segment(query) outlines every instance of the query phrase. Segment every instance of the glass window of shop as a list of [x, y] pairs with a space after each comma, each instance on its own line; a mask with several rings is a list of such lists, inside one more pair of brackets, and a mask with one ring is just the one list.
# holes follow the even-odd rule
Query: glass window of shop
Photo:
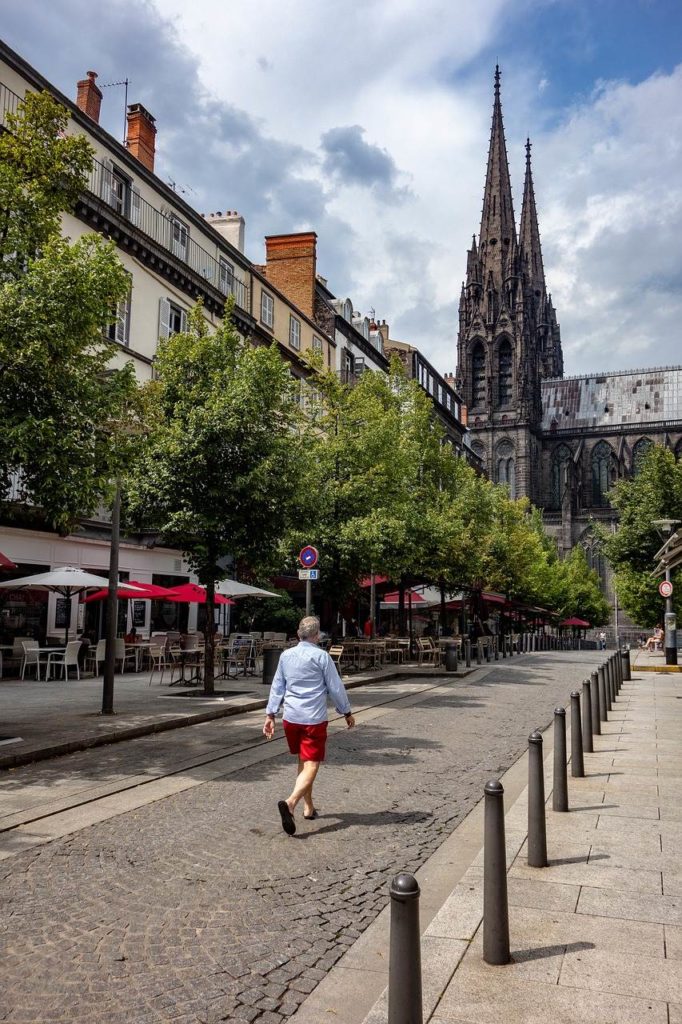
[[[153, 600], [151, 604], [151, 631], [176, 631], [186, 634], [188, 626], [189, 604], [159, 600]], [[169, 588], [173, 588], [186, 584], [189, 580], [189, 576], [158, 574], [154, 573], [152, 577], [153, 584]]]
[[[106, 637], [106, 619], [107, 599], [100, 600], [83, 604], [83, 615], [82, 624], [83, 634], [93, 643]], [[123, 636], [127, 633], [128, 601], [120, 599], [117, 603], [117, 636]], [[106, 570], [101, 567], [83, 567], [85, 571], [101, 576], [107, 576]], [[124, 581], [130, 578], [129, 572], [119, 571], [119, 580]]]
[[[46, 638], [49, 592], [30, 588], [4, 589], [0, 589], [0, 643], [5, 644], [12, 644], [15, 637], [29, 637], [44, 642]], [[43, 564], [18, 563], [16, 569], [1, 574], [3, 582], [48, 571], [51, 566]]]

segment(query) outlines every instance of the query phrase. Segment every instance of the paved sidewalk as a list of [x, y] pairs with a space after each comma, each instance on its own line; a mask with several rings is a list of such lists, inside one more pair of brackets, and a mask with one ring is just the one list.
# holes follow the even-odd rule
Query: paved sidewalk
[[[0, 770], [135, 737], [195, 724], [266, 707], [269, 690], [258, 675], [216, 680], [214, 689], [222, 695], [212, 698], [203, 697], [200, 687], [158, 685], [158, 673], [150, 687], [150, 672], [117, 674], [114, 686], [114, 716], [102, 716], [100, 712], [102, 700], [102, 679], [89, 677], [64, 681], [0, 680]], [[409, 665], [353, 674], [343, 679], [347, 689], [397, 678], [434, 678], [444, 674], [443, 670]], [[468, 670], [462, 668], [454, 677], [466, 674]]]
[[[682, 807], [678, 797], [682, 774], [682, 689], [675, 676], [646, 674], [624, 684], [607, 723], [602, 723], [602, 735], [594, 738], [595, 754], [585, 754], [585, 779], [569, 779], [569, 814], [551, 811], [552, 752], [546, 749], [545, 774], [549, 868], [535, 870], [526, 865], [527, 790], [516, 797], [519, 769], [528, 770], [525, 756], [512, 771], [506, 818], [510, 926], [512, 963], [503, 967], [486, 966], [482, 958], [482, 849], [427, 927], [422, 938], [424, 1024], [545, 1024], [549, 1020], [562, 1024], [682, 1024], [682, 867], [678, 852], [682, 838]], [[387, 1024], [386, 992], [366, 1017], [365, 1024]], [[364, 969], [385, 972], [388, 965], [378, 966], [377, 950], [368, 943]], [[482, 818], [479, 806], [473, 813], [480, 847]], [[293, 1020], [307, 1022], [311, 1014], [304, 1003]], [[428, 879], [421, 879], [422, 901], [428, 900]], [[344, 961], [333, 971], [341, 978]], [[544, 747], [552, 746], [549, 730]], [[467, 831], [468, 818], [458, 831]]]

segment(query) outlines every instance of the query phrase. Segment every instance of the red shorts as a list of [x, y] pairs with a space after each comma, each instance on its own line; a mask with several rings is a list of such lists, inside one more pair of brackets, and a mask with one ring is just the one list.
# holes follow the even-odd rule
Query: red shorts
[[300, 760], [320, 762], [324, 760], [327, 734], [327, 722], [311, 725], [293, 723], [283, 720], [283, 725], [290, 752], [299, 756]]

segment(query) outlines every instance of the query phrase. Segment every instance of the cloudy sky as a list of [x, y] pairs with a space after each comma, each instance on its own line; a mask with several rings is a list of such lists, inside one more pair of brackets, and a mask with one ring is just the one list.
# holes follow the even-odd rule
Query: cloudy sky
[[[682, 285], [682, 4], [677, 0], [191, 0], [112, 0], [96, 6], [88, 0], [27, 0], [3, 7], [2, 38], [66, 94], [75, 98], [75, 82], [92, 68], [102, 84], [130, 78], [129, 102], [142, 102], [157, 117], [157, 174], [175, 184], [199, 211], [238, 209], [247, 219], [247, 255], [262, 262], [264, 235], [313, 228], [318, 234], [318, 269], [337, 296], [351, 296], [356, 309], [389, 320], [392, 336], [417, 344], [441, 371], [455, 370], [458, 299], [471, 235], [478, 232], [492, 106], [494, 65], [500, 62], [505, 127], [518, 223], [523, 182], [525, 137], [530, 134], [546, 274], [561, 324], [567, 374], [681, 363]], [[101, 122], [120, 139], [124, 118], [122, 88], [106, 88]]]

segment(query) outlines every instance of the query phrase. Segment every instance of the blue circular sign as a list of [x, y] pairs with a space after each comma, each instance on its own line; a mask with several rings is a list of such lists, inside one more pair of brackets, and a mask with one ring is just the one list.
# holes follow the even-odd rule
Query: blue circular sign
[[299, 555], [299, 562], [306, 568], [311, 568], [316, 565], [319, 557], [317, 549], [310, 545], [306, 545], [301, 551]]

